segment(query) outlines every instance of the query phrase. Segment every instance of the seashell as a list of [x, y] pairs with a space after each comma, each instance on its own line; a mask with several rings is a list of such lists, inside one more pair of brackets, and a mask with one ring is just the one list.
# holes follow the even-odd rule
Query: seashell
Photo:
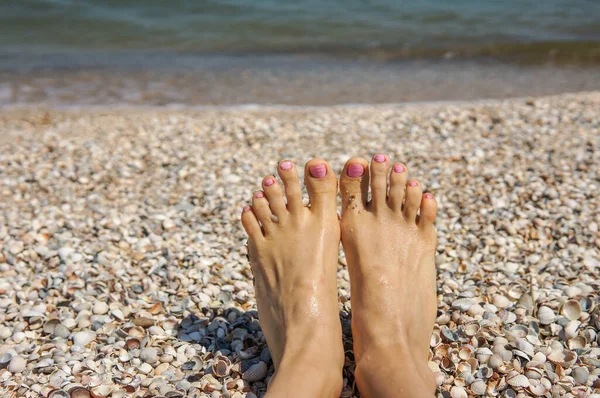
[[522, 294], [518, 300], [517, 304], [517, 308], [523, 308], [527, 309], [530, 314], [533, 307], [533, 300], [531, 296], [529, 294], [525, 293], [526, 294]]
[[434, 371], [434, 376], [436, 383], [437, 386], [440, 386], [444, 384], [445, 379], [445, 375], [444, 373], [440, 371], [436, 371], [435, 373]]
[[458, 352], [458, 357], [463, 360], [466, 360], [472, 357], [474, 353], [474, 351], [473, 347], [467, 345], [462, 347], [461, 347]]
[[582, 310], [579, 301], [573, 300], [568, 300], [563, 304], [562, 308], [561, 313], [570, 320], [574, 320], [579, 319]]
[[143, 361], [147, 363], [152, 364], [158, 361], [158, 351], [156, 348], [150, 347], [145, 347], [147, 348], [143, 348], [140, 352], [139, 358]]
[[500, 319], [506, 324], [510, 324], [515, 322], [517, 318], [516, 314], [510, 311], [506, 310], [500, 310], [499, 315]]
[[450, 322], [451, 318], [449, 314], [447, 312], [443, 312], [436, 320], [436, 324], [441, 325], [445, 325]]
[[140, 348], [140, 340], [136, 338], [131, 338], [126, 340], [126, 346], [128, 350], [132, 350]]
[[580, 307], [583, 312], [591, 312], [594, 308], [594, 304], [593, 300], [589, 297], [581, 297], [579, 301]]
[[113, 388], [107, 385], [98, 385], [100, 386], [93, 387], [90, 392], [93, 398], [104, 398], [108, 397], [111, 393]]
[[148, 310], [149, 313], [153, 315], [156, 315], [162, 312], [163, 310], [163, 306], [161, 302], [155, 302], [157, 303], [153, 304], [151, 308], [149, 309]]
[[229, 359], [225, 356], [221, 355], [217, 355], [213, 360], [212, 367], [213, 374], [218, 377], [224, 377], [228, 376], [231, 369], [231, 363]]
[[571, 298], [579, 295], [582, 293], [581, 289], [575, 286], [569, 286], [564, 290], [564, 294], [568, 297]]
[[512, 303], [508, 297], [498, 294], [497, 294], [492, 297], [492, 304], [498, 308], [500, 309], [504, 309], [509, 307], [513, 304]]
[[581, 322], [577, 320], [573, 320], [568, 322], [568, 324], [564, 327], [564, 331], [565, 337], [568, 340], [573, 338], [577, 336], [578, 332], [578, 329], [581, 324]]
[[465, 312], [469, 310], [475, 303], [476, 305], [476, 300], [472, 298], [459, 298], [461, 299], [454, 300], [451, 305], [453, 309], [457, 309], [463, 312]]
[[254, 382], [259, 381], [265, 378], [267, 374], [267, 369], [268, 371], [267, 365], [261, 361], [251, 366], [245, 371], [242, 374], [242, 379], [250, 382]]
[[455, 386], [454, 386], [451, 388], [450, 395], [452, 398], [468, 398], [468, 395], [466, 391], [463, 387]]
[[535, 354], [534, 347], [533, 345], [524, 339], [521, 338], [516, 340], [512, 342], [512, 346], [530, 356], [532, 356]]
[[488, 348], [484, 347], [476, 350], [476, 354], [477, 360], [481, 363], [487, 363], [493, 354], [493, 352]]
[[54, 318], [49, 320], [44, 324], [43, 329], [43, 331], [47, 334], [52, 334], [54, 331], [55, 327], [59, 324], [60, 324], [60, 320], [56, 318]]
[[438, 331], [434, 331], [431, 336], [430, 341], [430, 345], [431, 347], [435, 347], [441, 343], [441, 336], [439, 332]]
[[486, 383], [484, 381], [480, 380], [475, 380], [470, 386], [471, 391], [475, 394], [481, 396], [485, 395], [487, 387]]
[[492, 368], [486, 366], [481, 366], [483, 367], [479, 368], [475, 375], [479, 378], [486, 379], [490, 378], [494, 373]]
[[445, 328], [441, 330], [442, 340], [446, 342], [454, 342], [458, 340], [458, 336], [456, 332], [450, 329], [446, 328]]
[[508, 330], [507, 331], [507, 337], [514, 339], [525, 338], [529, 332], [529, 329], [524, 325], [514, 325]]
[[556, 315], [551, 308], [550, 308], [546, 306], [541, 306], [543, 307], [540, 307], [537, 314], [537, 318], [538, 318], [541, 324], [546, 325], [553, 323], [556, 319]]
[[488, 362], [488, 365], [493, 369], [495, 369], [502, 365], [504, 361], [503, 360], [502, 356], [499, 354], [493, 354], [490, 358]]
[[11, 361], [13, 357], [13, 355], [9, 353], [5, 353], [1, 355], [0, 356], [0, 368], [6, 367]]
[[87, 388], [81, 387], [74, 387], [69, 390], [69, 392], [70, 398], [89, 398], [91, 397], [90, 393]]
[[463, 326], [463, 330], [465, 335], [470, 337], [474, 336], [479, 332], [480, 328], [480, 326], [478, 322], [470, 322]]
[[580, 385], [585, 385], [587, 382], [588, 378], [590, 374], [589, 370], [585, 367], [576, 367], [572, 369], [571, 375], [576, 382]]
[[560, 365], [564, 368], [568, 368], [569, 367], [576, 362], [577, 358], [577, 354], [574, 352], [567, 349], [561, 350], [563, 351], [554, 350], [546, 357], [552, 363]]
[[153, 367], [149, 363], [145, 362], [138, 366], [137, 369], [140, 373], [146, 374], [150, 374], [152, 371], [153, 373]]
[[506, 381], [510, 386], [520, 388], [524, 388], [529, 387], [530, 383], [527, 377], [523, 375], [518, 374], [514, 376], [506, 379]]
[[74, 345], [80, 346], [82, 347], [86, 346], [92, 342], [96, 337], [96, 333], [92, 331], [86, 331], [88, 330], [79, 332], [73, 334], [72, 338]]
[[48, 398], [70, 398], [70, 397], [69, 393], [63, 390], [57, 389], [53, 389], [55, 390], [50, 391], [48, 395]]
[[529, 380], [530, 385], [528, 389], [533, 395], [537, 396], [541, 396], [545, 395], [548, 391], [546, 388], [540, 381], [536, 380]]

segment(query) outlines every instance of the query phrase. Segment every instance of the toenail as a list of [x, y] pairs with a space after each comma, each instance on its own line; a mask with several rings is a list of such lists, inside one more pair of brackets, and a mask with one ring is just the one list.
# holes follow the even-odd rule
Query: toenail
[[363, 165], [359, 164], [350, 164], [347, 169], [347, 173], [349, 177], [361, 177], [364, 173], [364, 169]]
[[243, 212], [245, 213], [251, 210], [251, 207], [250, 206], [246, 206], [243, 208]]
[[257, 192], [256, 192], [254, 196], [256, 197], [254, 198], [262, 198], [264, 197], [264, 193], [261, 191]]
[[271, 178], [269, 178], [265, 180], [264, 183], [265, 186], [270, 186], [274, 184], [275, 182], [275, 180]]
[[382, 163], [386, 161], [386, 159], [385, 155], [381, 154], [378, 154], [374, 156], [374, 160], [379, 163]]
[[404, 166], [399, 164], [394, 166], [393, 171], [396, 173], [403, 173], [405, 170]]
[[290, 170], [292, 167], [292, 162], [290, 161], [285, 161], [280, 164], [280, 168], [283, 170]]
[[327, 173], [327, 169], [325, 165], [314, 165], [316, 166], [311, 166], [309, 167], [309, 171], [312, 177], [317, 178], [324, 178]]
[[424, 198], [429, 199], [433, 199], [433, 194], [429, 193], [425, 193], [424, 196]]
[[409, 184], [410, 187], [414, 187], [418, 186], [418, 182], [416, 181], [410, 181]]

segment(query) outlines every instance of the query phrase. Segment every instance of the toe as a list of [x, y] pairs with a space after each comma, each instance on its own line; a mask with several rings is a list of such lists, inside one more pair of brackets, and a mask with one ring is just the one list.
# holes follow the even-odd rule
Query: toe
[[266, 233], [267, 233], [272, 229], [273, 225], [273, 215], [270, 209], [268, 201], [263, 191], [256, 191], [253, 196], [252, 206], [258, 220], [262, 226]]
[[404, 199], [406, 187], [406, 182], [408, 173], [407, 169], [405, 165], [401, 163], [395, 163], [391, 170], [390, 177], [389, 202], [390, 208], [395, 212], [401, 212], [402, 206]]
[[269, 203], [270, 208], [273, 214], [279, 217], [283, 217], [287, 212], [286, 205], [283, 197], [281, 188], [275, 177], [271, 175], [264, 178], [262, 184], [264, 192]]
[[305, 175], [305, 182], [310, 201], [311, 211], [323, 212], [336, 211], [337, 179], [327, 162], [321, 159], [312, 159], [306, 163], [304, 177]]
[[287, 160], [279, 162], [278, 173], [283, 183], [285, 190], [285, 194], [287, 202], [287, 208], [290, 213], [295, 213], [304, 207], [302, 200], [302, 193], [299, 182], [297, 170], [293, 162]]
[[406, 197], [403, 211], [405, 216], [407, 220], [411, 222], [415, 222], [416, 218], [417, 212], [420, 206], [422, 193], [422, 188], [419, 182], [415, 180], [410, 180], [406, 187]]
[[254, 212], [251, 206], [245, 206], [242, 212], [241, 221], [244, 228], [250, 239], [257, 241], [258, 239], [263, 237], [262, 230]]
[[356, 212], [365, 209], [368, 197], [369, 179], [369, 175], [368, 162], [362, 158], [352, 158], [345, 163], [340, 180], [340, 188], [342, 199], [342, 217], [349, 212]]
[[429, 192], [423, 194], [420, 206], [419, 219], [419, 226], [425, 229], [433, 227], [436, 216], [437, 210], [437, 203], [433, 195]]
[[372, 196], [371, 205], [375, 212], [382, 208], [387, 207], [386, 201], [387, 199], [387, 175], [389, 164], [389, 159], [386, 155], [378, 154], [373, 157], [370, 168], [370, 172], [371, 196]]

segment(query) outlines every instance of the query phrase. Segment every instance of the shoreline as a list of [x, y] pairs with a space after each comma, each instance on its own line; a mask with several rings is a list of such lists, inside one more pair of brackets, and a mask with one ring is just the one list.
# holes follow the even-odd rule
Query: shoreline
[[324, 106], [346, 104], [381, 104], [415, 102], [464, 101], [483, 99], [498, 99], [528, 96], [543, 96], [563, 93], [600, 90], [600, 68], [589, 66], [571, 66], [549, 65], [523, 66], [501, 62], [475, 62], [458, 60], [382, 62], [348, 61], [283, 57], [268, 58], [252, 57], [239, 62], [226, 58], [224, 59], [193, 61], [162, 67], [154, 67], [150, 64], [138, 68], [110, 66], [79, 65], [73, 68], [61, 69], [44, 68], [19, 71], [12, 71], [0, 68], [0, 107], [26, 105], [59, 107], [108, 105], [113, 106], [167, 106], [174, 108], [205, 106], [248, 106], [277, 105]]

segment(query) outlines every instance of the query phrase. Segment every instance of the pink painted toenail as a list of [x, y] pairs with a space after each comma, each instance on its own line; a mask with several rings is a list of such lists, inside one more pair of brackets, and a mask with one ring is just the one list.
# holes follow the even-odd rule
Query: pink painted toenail
[[274, 184], [275, 182], [275, 180], [271, 178], [269, 178], [265, 180], [264, 183], [265, 186], [270, 186]]
[[409, 184], [410, 187], [414, 187], [418, 186], [418, 182], [416, 181], [410, 181]]
[[251, 210], [251, 207], [250, 206], [246, 206], [243, 208], [243, 212], [245, 213]]
[[394, 166], [393, 171], [396, 173], [403, 173], [405, 170], [404, 166], [399, 164]]
[[315, 178], [324, 178], [327, 173], [327, 169], [325, 165], [316, 165], [314, 166], [310, 166], [309, 169], [310, 175]]
[[264, 193], [261, 191], [257, 192], [256, 192], [254, 196], [256, 197], [254, 198], [262, 198], [264, 197]]
[[385, 155], [381, 154], [378, 154], [374, 156], [374, 160], [377, 162], [382, 163], [386, 161]]
[[292, 167], [292, 162], [290, 161], [285, 161], [280, 164], [280, 168], [283, 170], [290, 170]]
[[433, 194], [429, 193], [425, 193], [424, 196], [424, 198], [429, 199], [433, 199]]
[[364, 169], [363, 165], [359, 164], [350, 164], [347, 169], [347, 173], [349, 177], [361, 177], [364, 173]]

